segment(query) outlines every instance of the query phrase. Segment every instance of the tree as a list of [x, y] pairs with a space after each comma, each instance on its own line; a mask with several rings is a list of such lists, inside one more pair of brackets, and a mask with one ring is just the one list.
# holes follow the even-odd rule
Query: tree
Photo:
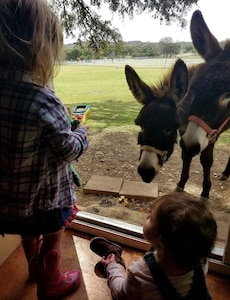
[[108, 43], [114, 43], [116, 44], [121, 42], [122, 38], [118, 30], [112, 26], [111, 21], [103, 21], [97, 13], [92, 9], [101, 7], [107, 4], [112, 14], [115, 13], [123, 18], [126, 16], [132, 17], [136, 14], [140, 14], [143, 12], [151, 13], [154, 19], [159, 19], [161, 23], [163, 22], [169, 24], [174, 21], [178, 21], [183, 28], [186, 24], [184, 17], [190, 8], [200, 0], [151, 0], [125, 0], [121, 1], [117, 0], [48, 0], [60, 18], [67, 35], [76, 38], [77, 43], [81, 43], [86, 40], [91, 48], [97, 51], [99, 48], [106, 48]]
[[167, 58], [168, 57], [172, 57], [174, 55], [178, 54], [180, 51], [180, 44], [178, 43], [174, 43], [172, 38], [170, 37], [164, 37], [166, 38], [162, 38], [159, 42], [159, 45], [160, 51], [163, 56]]
[[66, 60], [71, 61], [75, 61], [79, 60], [81, 56], [81, 52], [80, 49], [79, 49], [75, 47], [73, 49], [69, 49], [65, 51], [65, 56]]

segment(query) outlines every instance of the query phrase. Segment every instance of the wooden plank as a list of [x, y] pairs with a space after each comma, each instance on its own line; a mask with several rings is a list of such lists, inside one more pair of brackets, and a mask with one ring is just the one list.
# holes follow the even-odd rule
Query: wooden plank
[[83, 189], [84, 192], [87, 193], [102, 194], [119, 195], [119, 192], [121, 188], [123, 181], [123, 179], [122, 178], [114, 177], [102, 176], [96, 175], [92, 175], [92, 176], [86, 184]]
[[153, 200], [157, 198], [158, 196], [158, 184], [156, 183], [148, 183], [136, 181], [132, 181], [124, 180], [123, 184], [119, 193], [121, 195], [123, 195], [127, 197], [127, 198], [142, 199], [142, 200], [145, 199]]
[[146, 183], [139, 181], [135, 181], [123, 180], [122, 178], [116, 177], [101, 176], [97, 175], [92, 175], [91, 177], [82, 190], [86, 193], [100, 194], [119, 195], [123, 195], [128, 198], [141, 199], [146, 199], [153, 200], [158, 197], [158, 183]]

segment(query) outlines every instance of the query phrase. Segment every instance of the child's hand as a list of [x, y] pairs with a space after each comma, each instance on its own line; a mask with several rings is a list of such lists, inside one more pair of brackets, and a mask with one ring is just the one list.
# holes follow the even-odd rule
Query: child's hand
[[102, 257], [101, 263], [105, 266], [106, 266], [110, 263], [112, 262], [116, 262], [115, 258], [115, 254], [111, 253], [113, 254], [108, 255], [106, 259], [104, 258], [106, 257]]

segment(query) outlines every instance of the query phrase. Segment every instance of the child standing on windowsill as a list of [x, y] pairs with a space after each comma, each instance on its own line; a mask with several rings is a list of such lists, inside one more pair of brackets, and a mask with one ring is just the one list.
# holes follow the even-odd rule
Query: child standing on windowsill
[[59, 20], [50, 7], [46, 0], [0, 0], [0, 149], [0, 234], [18, 234], [22, 236], [22, 242], [29, 267], [29, 280], [37, 283], [37, 294], [39, 300], [45, 300], [60, 299], [73, 292], [79, 287], [81, 280], [81, 273], [75, 269], [64, 272], [60, 272], [60, 267], [63, 235], [66, 224], [71, 221], [76, 200], [71, 167], [71, 162], [77, 159], [88, 147], [87, 132], [87, 126], [79, 126], [71, 132], [71, 126], [64, 107], [62, 103], [51, 90], [47, 87], [52, 80], [55, 73], [55, 68], [59, 66], [63, 48], [63, 37], [62, 30]]
[[202, 262], [210, 254], [215, 242], [217, 231], [217, 227], [215, 219], [204, 204], [193, 199], [188, 195], [184, 193], [173, 193], [159, 197], [153, 204], [152, 209], [143, 227], [144, 238], [149, 242], [154, 250], [146, 253], [144, 257], [136, 261], [126, 269], [122, 257], [122, 248], [118, 245], [103, 238], [99, 237], [93, 238], [91, 242], [90, 247], [95, 253], [102, 257], [101, 261], [95, 266], [95, 272], [101, 277], [107, 277], [108, 283], [113, 299], [153, 300], [177, 300], [181, 299], [200, 300], [211, 299], [205, 283], [204, 273], [201, 266]]

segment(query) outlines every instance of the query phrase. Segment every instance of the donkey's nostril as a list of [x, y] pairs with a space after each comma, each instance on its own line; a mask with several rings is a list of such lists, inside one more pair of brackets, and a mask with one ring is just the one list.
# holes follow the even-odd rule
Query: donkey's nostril
[[151, 169], [147, 168], [147, 169], [142, 167], [138, 167], [138, 173], [141, 177], [144, 182], [149, 183], [153, 180], [156, 174], [156, 170], [153, 168], [149, 168]]

